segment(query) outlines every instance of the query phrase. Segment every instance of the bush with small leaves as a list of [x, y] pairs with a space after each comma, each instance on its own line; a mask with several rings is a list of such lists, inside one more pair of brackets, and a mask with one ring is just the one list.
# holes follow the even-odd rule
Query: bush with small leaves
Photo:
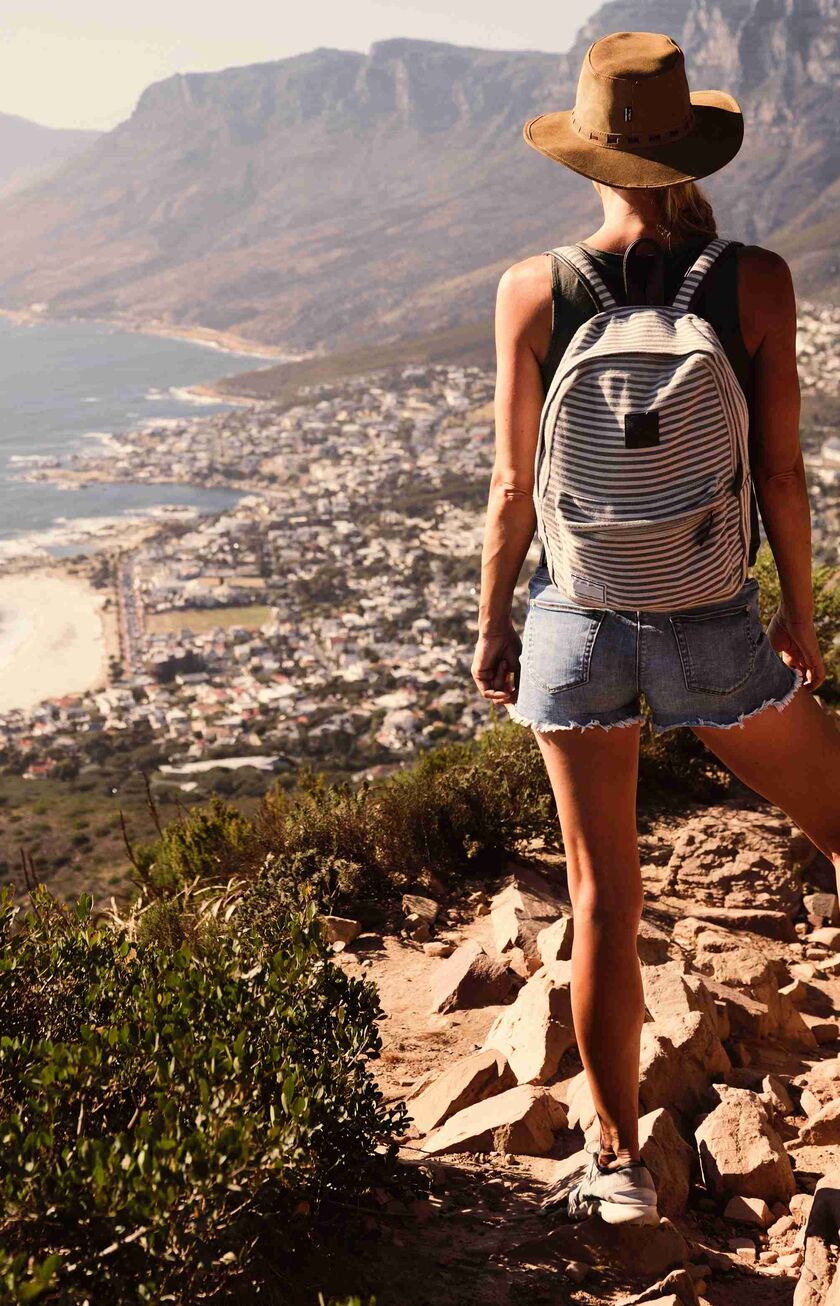
[[259, 1284], [266, 1243], [271, 1248], [272, 1281], [294, 1251], [296, 1236], [325, 1198], [353, 1200], [375, 1186], [410, 1182], [395, 1165], [396, 1137], [406, 1128], [405, 1107], [385, 1105], [366, 1062], [380, 1051], [377, 990], [334, 966], [306, 892], [278, 901], [271, 947], [236, 914], [208, 948], [140, 941], [112, 922], [95, 921], [88, 896], [68, 909], [40, 888], [24, 916], [6, 895], [0, 902], [0, 1279], [8, 1301], [33, 1301], [49, 1287], [49, 1300], [126, 1302], [191, 1301], [229, 1291], [251, 1293]]

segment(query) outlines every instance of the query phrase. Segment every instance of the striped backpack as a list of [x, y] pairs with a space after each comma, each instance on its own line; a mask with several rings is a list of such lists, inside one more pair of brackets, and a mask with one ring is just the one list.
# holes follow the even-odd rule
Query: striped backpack
[[691, 310], [698, 288], [722, 251], [733, 242], [715, 237], [702, 251], [670, 303], [617, 304], [584, 247], [570, 244], [547, 252], [565, 261], [575, 271], [596, 305], [596, 313], [577, 329], [565, 351], [544, 399], [535, 462], [534, 499], [538, 532], [552, 583], [571, 601], [592, 608], [669, 610], [723, 600], [740, 590], [748, 575], [751, 490], [747, 401], [714, 327]]

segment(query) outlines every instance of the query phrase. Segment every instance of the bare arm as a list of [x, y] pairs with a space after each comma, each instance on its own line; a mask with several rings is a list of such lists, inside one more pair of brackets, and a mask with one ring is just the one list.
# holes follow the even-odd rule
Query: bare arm
[[505, 271], [499, 282], [496, 305], [495, 459], [490, 484], [482, 555], [477, 647], [471, 672], [483, 696], [495, 702], [513, 701], [515, 695], [509, 681], [517, 666], [521, 644], [511, 625], [511, 609], [516, 583], [534, 535], [536, 518], [533, 502], [533, 473], [540, 418], [544, 395], [542, 378], [534, 343], [539, 336], [546, 305], [546, 286], [550, 304], [550, 275], [544, 256], [524, 260]]
[[754, 248], [746, 251], [738, 283], [745, 342], [754, 349], [755, 377], [755, 412], [757, 451], [754, 470], [756, 495], [764, 527], [779, 574], [782, 602], [769, 632], [774, 647], [791, 664], [799, 667], [812, 690], [826, 677], [813, 625], [811, 514], [799, 434], [800, 392], [796, 355], [796, 301], [790, 272], [785, 260], [770, 251]]

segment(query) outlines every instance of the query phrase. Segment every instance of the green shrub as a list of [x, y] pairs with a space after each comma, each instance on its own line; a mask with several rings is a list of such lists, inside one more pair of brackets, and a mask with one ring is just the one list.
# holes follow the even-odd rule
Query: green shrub
[[174, 893], [198, 876], [211, 882], [226, 880], [252, 862], [254, 834], [252, 825], [243, 814], [214, 795], [206, 806], [195, 807], [165, 828], [159, 841], [151, 848], [140, 849], [136, 855], [141, 876], [148, 890], [159, 893]]
[[[840, 570], [824, 564], [817, 564], [812, 569], [815, 626], [826, 667], [826, 680], [818, 692], [820, 697], [832, 704], [840, 702]], [[765, 541], [760, 548], [753, 573], [760, 584], [760, 612], [763, 625], [767, 626], [778, 608], [781, 598], [778, 574], [769, 547]]]
[[237, 1289], [249, 1301], [270, 1252], [274, 1285], [308, 1218], [326, 1197], [346, 1200], [382, 1183], [395, 1184], [394, 1135], [406, 1126], [404, 1106], [386, 1107], [365, 1063], [379, 1051], [378, 1000], [373, 985], [349, 978], [332, 963], [310, 900], [277, 901], [271, 950], [234, 913], [230, 928], [217, 927], [210, 947], [142, 942], [119, 924], [93, 921], [89, 897], [66, 909], [41, 888], [24, 918], [6, 895], [0, 903], [0, 1279], [8, 1301], [33, 1300], [49, 1287], [49, 1300], [110, 1302], [195, 1301]]

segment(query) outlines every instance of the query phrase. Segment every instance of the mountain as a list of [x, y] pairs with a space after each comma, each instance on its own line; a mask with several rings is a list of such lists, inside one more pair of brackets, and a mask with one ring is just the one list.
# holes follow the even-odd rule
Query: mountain
[[56, 129], [43, 126], [18, 116], [0, 113], [0, 197], [9, 195], [47, 176], [62, 164], [80, 153], [98, 137], [99, 133], [92, 131]]
[[581, 57], [590, 41], [611, 30], [666, 30], [685, 48], [692, 86], [728, 88], [741, 99], [748, 120], [745, 147], [733, 163], [706, 183], [725, 234], [772, 245], [776, 232], [792, 262], [800, 295], [831, 296], [840, 278], [836, 215], [840, 193], [840, 141], [836, 85], [840, 62], [840, 0], [612, 0], [586, 24], [567, 54], [494, 51], [405, 38], [375, 42], [366, 54], [322, 47], [290, 59], [213, 73], [174, 76], [145, 90], [133, 115], [48, 180], [0, 204], [0, 306], [14, 309], [45, 301], [51, 313], [93, 315], [134, 322], [202, 326], [295, 352], [358, 348], [490, 319], [498, 276], [515, 259], [592, 231], [599, 209], [590, 183], [532, 151], [521, 138], [522, 122], [540, 110], [572, 105]]

